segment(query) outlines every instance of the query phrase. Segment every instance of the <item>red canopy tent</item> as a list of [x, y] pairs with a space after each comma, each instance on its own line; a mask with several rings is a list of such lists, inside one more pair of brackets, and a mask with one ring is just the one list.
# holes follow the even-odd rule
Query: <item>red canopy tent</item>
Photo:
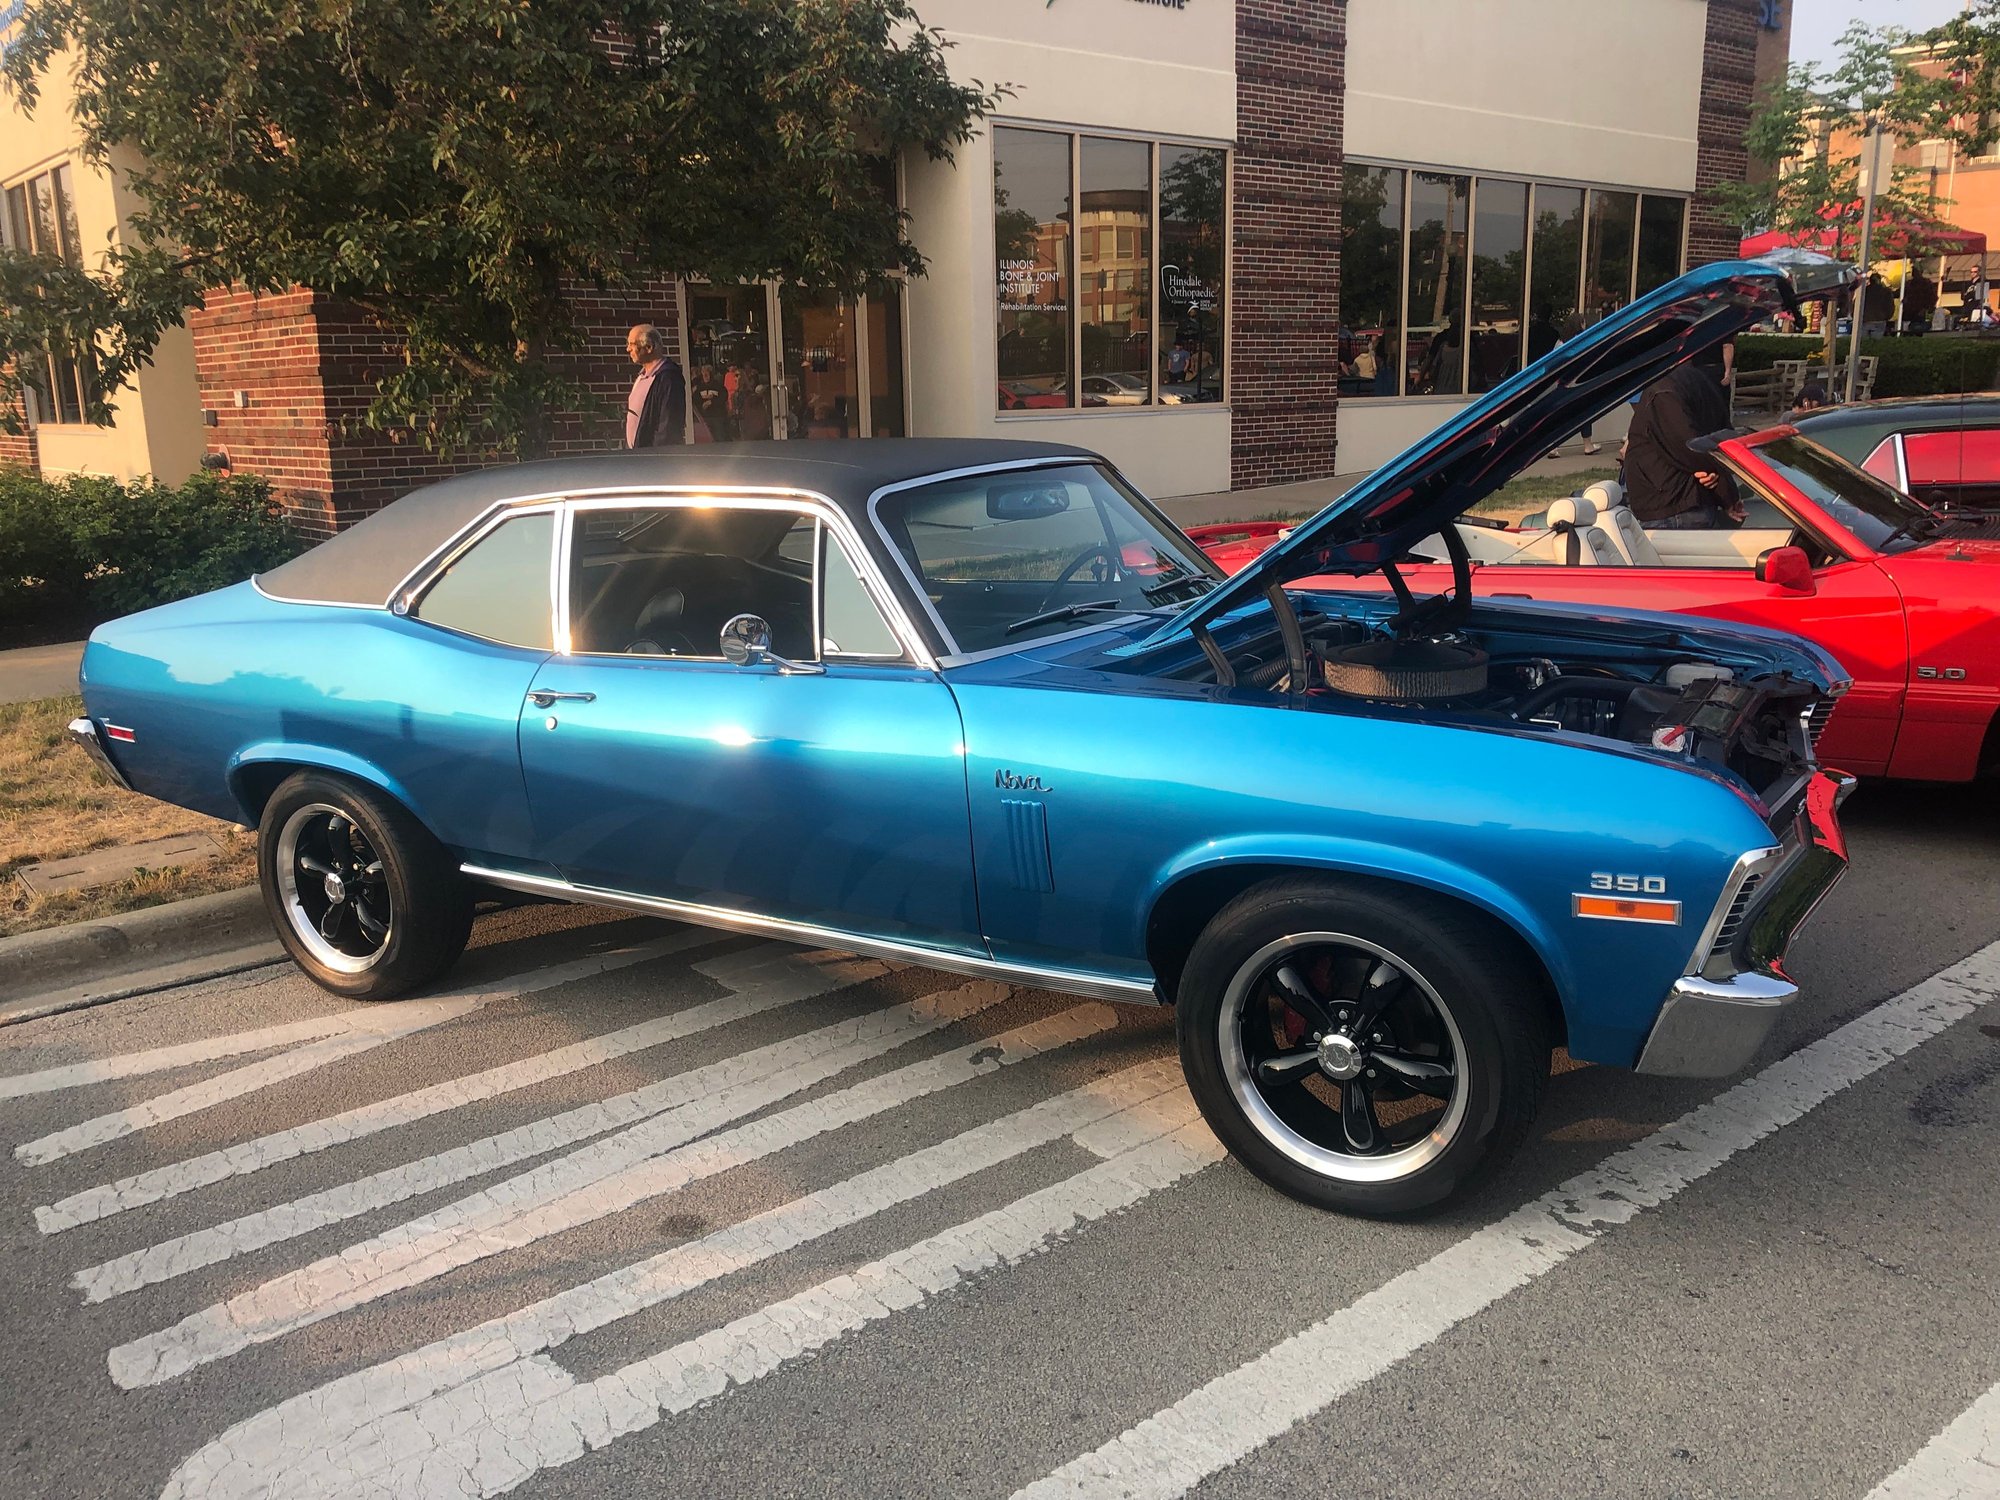
[[[1886, 221], [1877, 224], [1871, 248], [1877, 259], [1896, 259], [1904, 255], [1914, 234], [1921, 244], [1920, 256], [1941, 254], [1985, 254], [1986, 235], [1941, 224], [1917, 225]], [[1805, 248], [1829, 253], [1840, 247], [1844, 235], [1850, 253], [1855, 249], [1856, 230], [1831, 226], [1815, 231], [1771, 231], [1741, 240], [1740, 255], [1749, 259], [1782, 248]]]

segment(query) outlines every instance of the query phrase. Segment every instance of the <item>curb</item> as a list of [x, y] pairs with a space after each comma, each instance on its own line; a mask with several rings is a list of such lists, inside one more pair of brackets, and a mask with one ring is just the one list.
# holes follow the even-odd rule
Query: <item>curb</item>
[[185, 973], [200, 977], [202, 958], [229, 959], [232, 966], [241, 966], [247, 953], [269, 950], [272, 960], [283, 955], [271, 929], [259, 889], [253, 886], [159, 905], [134, 912], [0, 939], [0, 1007], [9, 1011], [59, 991], [118, 991], [118, 979], [137, 980], [144, 971], [174, 967], [178, 984], [190, 982]]

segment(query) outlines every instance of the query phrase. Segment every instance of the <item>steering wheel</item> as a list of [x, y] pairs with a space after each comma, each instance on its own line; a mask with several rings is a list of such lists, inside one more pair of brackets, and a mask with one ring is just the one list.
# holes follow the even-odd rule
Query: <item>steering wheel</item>
[[[1108, 544], [1099, 543], [1087, 548], [1063, 568], [1044, 595], [1037, 609], [1037, 613], [1044, 612], [1051, 608], [1057, 593], [1087, 564], [1098, 558], [1109, 565], [1110, 576], [1115, 576], [1119, 565], [1118, 556]], [[1103, 581], [1104, 575], [1098, 575], [1098, 581]]]

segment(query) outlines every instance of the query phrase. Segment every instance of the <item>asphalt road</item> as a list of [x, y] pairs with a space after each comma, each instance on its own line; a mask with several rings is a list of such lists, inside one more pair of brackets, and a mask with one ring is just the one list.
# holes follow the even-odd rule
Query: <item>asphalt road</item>
[[1911, 1497], [2000, 1494], [2000, 944], [2000, 802], [1988, 791], [1863, 788], [1846, 813], [1856, 865], [1794, 952], [1807, 997], [1746, 1079], [1724, 1086], [1564, 1068], [1529, 1149], [1473, 1203], [1421, 1226], [1384, 1226], [1307, 1211], [1222, 1159], [1178, 1084], [1167, 1016], [601, 914], [539, 907], [484, 918], [450, 995], [357, 1011], [279, 967], [0, 1030], [0, 1160], [1, 1495], [11, 1497], [536, 1497], [1505, 1495]]

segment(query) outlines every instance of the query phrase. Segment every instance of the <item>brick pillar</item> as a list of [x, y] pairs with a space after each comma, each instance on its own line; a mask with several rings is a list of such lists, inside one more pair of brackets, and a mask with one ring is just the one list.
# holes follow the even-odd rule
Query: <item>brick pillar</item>
[[1689, 231], [1688, 264], [1692, 266], [1739, 256], [1740, 226], [1723, 221], [1713, 204], [1711, 190], [1720, 183], [1745, 181], [1750, 164], [1743, 141], [1750, 114], [1757, 72], [1758, 29], [1756, 0], [1708, 0], [1697, 137], [1696, 194]]
[[1235, 160], [1231, 327], [1232, 487], [1238, 489], [1322, 477], [1335, 473], [1341, 160], [1343, 127], [1346, 0], [1237, 0], [1238, 147]]
[[14, 414], [23, 421], [24, 430], [20, 434], [12, 435], [0, 430], [0, 467], [19, 467], [34, 472], [39, 472], [38, 446], [35, 430], [25, 425], [25, 405], [17, 400], [13, 407]]
[[[331, 535], [332, 459], [327, 430], [327, 405], [320, 375], [315, 294], [302, 289], [260, 297], [239, 289], [210, 292], [189, 318], [203, 411], [215, 415], [216, 425], [207, 428], [207, 451], [228, 456], [233, 472], [265, 475], [285, 505], [291, 523], [307, 536]], [[245, 393], [246, 405], [236, 405], [238, 391]]]

